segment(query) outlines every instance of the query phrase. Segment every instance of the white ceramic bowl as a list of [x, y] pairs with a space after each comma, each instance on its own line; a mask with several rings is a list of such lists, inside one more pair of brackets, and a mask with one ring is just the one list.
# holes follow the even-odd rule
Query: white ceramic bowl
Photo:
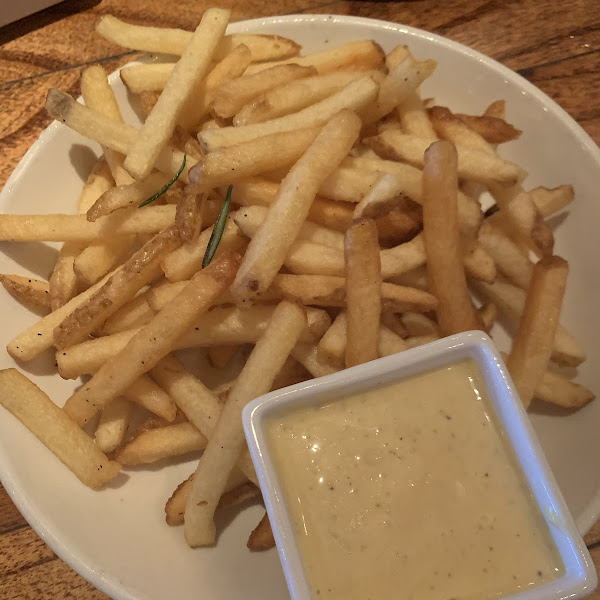
[[[246, 506], [233, 520], [226, 514], [220, 522], [222, 532], [215, 548], [192, 551], [186, 547], [181, 529], [165, 526], [163, 506], [173, 489], [194, 470], [195, 460], [185, 457], [162, 468], [137, 468], [124, 475], [100, 494], [87, 489], [29, 433], [5, 411], [0, 411], [0, 477], [12, 500], [45, 542], [68, 564], [115, 600], [194, 600], [202, 598], [237, 600], [286, 598], [286, 585], [276, 552], [250, 553], [245, 546], [246, 538], [263, 514], [260, 505]], [[508, 69], [474, 51], [430, 33], [387, 22], [341, 16], [294, 15], [234, 23], [230, 32], [259, 32], [292, 37], [309, 53], [356, 39], [375, 38], [385, 50], [407, 42], [419, 58], [433, 57], [440, 66], [424, 87], [424, 94], [459, 111], [479, 113], [494, 99], [505, 98], [510, 121], [525, 131], [521, 139], [507, 144], [501, 153], [525, 166], [530, 174], [526, 185], [574, 183], [577, 197], [568, 219], [557, 228], [557, 250], [572, 262], [570, 278], [562, 322], [580, 339], [590, 356], [579, 372], [579, 381], [597, 392], [600, 388], [600, 346], [597, 342], [598, 314], [595, 298], [600, 290], [596, 243], [600, 206], [596, 200], [600, 169], [600, 151], [575, 122], [539, 90]], [[29, 150], [0, 194], [1, 212], [30, 213], [75, 212], [76, 198], [101, 148], [59, 124], [53, 122]], [[600, 403], [596, 401], [572, 415], [535, 407], [530, 419], [581, 533], [587, 531], [600, 515], [600, 437], [597, 433]], [[47, 277], [55, 257], [46, 244], [0, 244], [0, 272]], [[56, 376], [53, 354], [49, 353], [28, 364], [17, 365], [61, 406], [77, 384]], [[37, 318], [0, 289], [0, 329], [5, 343]], [[130, 107], [127, 93], [116, 72], [110, 78], [126, 121], [136, 123], [136, 114]], [[4, 353], [0, 353], [0, 368], [15, 367], [15, 362]], [[215, 373], [208, 371], [207, 385], [216, 384]], [[506, 342], [501, 330], [493, 334], [501, 345]]]
[[[586, 547], [567, 508], [506, 368], [492, 340], [482, 332], [473, 331], [455, 335], [421, 347], [377, 360], [321, 378], [305, 382], [261, 396], [245, 406], [242, 417], [247, 442], [263, 494], [289, 590], [294, 600], [309, 600], [313, 598], [302, 565], [302, 559], [289, 512], [265, 434], [265, 420], [282, 411], [334, 402], [392, 384], [471, 358], [482, 374], [496, 420], [496, 424], [511, 447], [519, 468], [551, 535], [565, 568], [563, 576], [545, 584], [503, 597], [507, 600], [560, 600], [580, 598], [592, 592], [597, 583], [596, 572]], [[423, 515], [415, 514], [413, 518], [418, 519]]]

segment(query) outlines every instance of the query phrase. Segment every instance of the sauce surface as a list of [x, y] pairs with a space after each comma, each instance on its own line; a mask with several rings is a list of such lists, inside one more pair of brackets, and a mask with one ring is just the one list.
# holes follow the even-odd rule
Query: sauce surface
[[306, 576], [315, 598], [447, 600], [495, 598], [552, 580], [565, 571], [545, 524], [516, 465], [512, 453], [499, 432], [477, 365], [467, 360], [365, 393], [272, 415], [264, 424], [268, 443], [299, 544]]

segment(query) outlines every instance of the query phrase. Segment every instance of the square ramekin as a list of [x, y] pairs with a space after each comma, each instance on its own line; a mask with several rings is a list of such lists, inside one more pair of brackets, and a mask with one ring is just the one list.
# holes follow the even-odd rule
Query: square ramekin
[[264, 395], [254, 400], [245, 407], [242, 418], [247, 442], [260, 484], [287, 584], [293, 600], [308, 600], [312, 598], [302, 564], [301, 557], [263, 430], [264, 418], [283, 407], [300, 406], [318, 402], [319, 397], [324, 396], [330, 401], [367, 391], [372, 388], [395, 383], [412, 376], [470, 358], [476, 363], [484, 379], [498, 425], [505, 432], [523, 476], [544, 519], [565, 568], [562, 576], [548, 583], [502, 597], [511, 600], [573, 600], [590, 594], [597, 586], [597, 575], [588, 551], [573, 521], [506, 368], [497, 350], [487, 335], [477, 330], [459, 334], [410, 350], [338, 372], [332, 375], [305, 382]]

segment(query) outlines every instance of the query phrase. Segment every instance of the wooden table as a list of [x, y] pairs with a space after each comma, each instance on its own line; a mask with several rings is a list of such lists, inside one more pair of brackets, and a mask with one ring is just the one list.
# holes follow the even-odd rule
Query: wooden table
[[[598, 0], [572, 0], [566, 4], [552, 0], [426, 0], [395, 2], [364, 2], [336, 0], [278, 0], [274, 2], [259, 0], [225, 0], [219, 5], [231, 8], [233, 21], [276, 14], [302, 13], [333, 13], [377, 18], [401, 23], [435, 32], [472, 47], [516, 70], [563, 106], [583, 127], [596, 142], [600, 143], [600, 8]], [[93, 35], [94, 24], [99, 15], [109, 13], [138, 24], [194, 29], [208, 4], [205, 0], [179, 3], [169, 10], [169, 4], [160, 0], [70, 0], [0, 30], [0, 135], [3, 159], [0, 165], [0, 184], [4, 183], [27, 149], [50, 121], [43, 108], [46, 91], [55, 86], [78, 96], [80, 72], [89, 64], [100, 63], [110, 72], [136, 56]], [[23, 519], [4, 490], [0, 487], [0, 600], [49, 599], [76, 598], [82, 600], [107, 598], [76, 574], [47, 547]], [[600, 521], [586, 537], [596, 565], [600, 567]], [[600, 591], [591, 597], [600, 600]]]

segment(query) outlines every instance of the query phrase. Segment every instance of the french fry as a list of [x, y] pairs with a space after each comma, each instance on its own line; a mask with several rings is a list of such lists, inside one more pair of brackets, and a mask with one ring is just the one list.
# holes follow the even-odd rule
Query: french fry
[[[195, 273], [202, 268], [202, 263], [212, 231], [212, 226], [201, 233], [196, 240], [181, 246], [164, 258], [161, 267], [166, 277], [172, 282], [187, 280]], [[234, 222], [233, 215], [228, 215], [225, 228], [215, 256], [218, 256], [227, 251], [239, 251], [246, 245], [246, 238]]]
[[341, 111], [346, 110], [356, 111], [372, 102], [375, 98], [379, 87], [370, 76], [365, 76], [350, 83], [336, 93], [298, 112], [281, 117], [270, 121], [238, 127], [226, 127], [204, 131], [199, 134], [199, 138], [205, 150], [212, 151], [221, 147], [230, 146], [275, 133], [282, 133], [297, 130], [301, 128], [321, 126]]
[[563, 375], [549, 370], [545, 370], [535, 388], [534, 397], [545, 402], [548, 402], [567, 409], [575, 409], [583, 406], [595, 398], [594, 393], [585, 387], [570, 380]]
[[247, 542], [247, 547], [253, 551], [263, 551], [275, 547], [275, 541], [271, 526], [268, 518], [268, 514], [266, 512], [259, 523], [251, 533]]
[[[523, 289], [511, 284], [499, 276], [492, 285], [484, 282], [471, 280], [469, 285], [495, 304], [500, 312], [504, 314], [512, 325], [516, 327], [521, 320], [525, 305], [526, 293]], [[559, 325], [555, 337], [551, 360], [562, 366], [568, 366], [575, 367], [585, 361], [586, 357], [585, 351], [577, 340], [563, 327]]]
[[[336, 248], [342, 250], [344, 246], [344, 237], [342, 233], [314, 224], [309, 221], [305, 221], [301, 227], [297, 235], [297, 239], [303, 239], [332, 248]], [[237, 211], [233, 217], [234, 221], [245, 235], [250, 238], [254, 237], [264, 222], [269, 212], [269, 209], [259, 206], [252, 206]]]
[[170, 425], [143, 432], [119, 450], [115, 456], [115, 461], [124, 466], [133, 466], [154, 463], [160, 460], [203, 450], [206, 446], [207, 439], [192, 423], [180, 423], [174, 425]]
[[432, 335], [439, 336], [440, 333], [438, 324], [430, 318], [420, 313], [406, 311], [401, 316], [401, 320], [407, 331], [407, 335], [402, 337]]
[[452, 113], [448, 108], [440, 106], [435, 106], [428, 109], [428, 113], [436, 133], [440, 138], [450, 141], [456, 145], [471, 148], [491, 155], [495, 155], [495, 150], [484, 138], [471, 128], [461, 119]]
[[168, 206], [155, 206], [132, 212], [126, 211], [100, 218], [94, 223], [88, 222], [84, 215], [67, 215], [63, 214], [45, 215], [24, 215], [0, 214], [0, 241], [61, 241], [88, 242], [108, 237], [135, 234], [155, 233], [166, 227], [173, 222], [176, 207]]
[[25, 305], [48, 310], [50, 309], [50, 298], [48, 282], [28, 277], [8, 274], [0, 274], [0, 282], [9, 294], [21, 303]]
[[[316, 68], [319, 74], [323, 74], [346, 70], [366, 71], [373, 70], [379, 70], [383, 66], [385, 56], [381, 48], [371, 40], [364, 40], [350, 43], [328, 50], [302, 57], [290, 58], [279, 62], [276, 64], [288, 64], [292, 63], [304, 66], [312, 66]], [[250, 74], [259, 72], [271, 67], [272, 63], [266, 63], [251, 65], [246, 72]]]
[[529, 191], [531, 199], [542, 217], [547, 218], [552, 216], [567, 207], [574, 199], [574, 191], [572, 185], [563, 185], [556, 188], [550, 189], [543, 187], [536, 188]]
[[490, 255], [477, 240], [471, 239], [465, 239], [463, 236], [462, 241], [463, 262], [465, 273], [470, 277], [492, 283], [496, 277], [496, 266], [493, 259]]
[[468, 115], [459, 113], [456, 115], [471, 128], [480, 135], [488, 142], [492, 144], [497, 144], [504, 143], [519, 138], [522, 132], [505, 121], [503, 117], [498, 117], [488, 114], [481, 116]]
[[175, 127], [178, 118], [196, 85], [207, 73], [217, 45], [222, 38], [229, 19], [229, 11], [221, 9], [208, 9], [204, 14], [201, 21], [173, 70], [156, 104], [147, 118], [127, 153], [124, 166], [135, 179], [143, 179], [149, 175], [160, 152], [167, 143]]
[[477, 311], [484, 330], [489, 333], [496, 319], [497, 311], [496, 305], [492, 302], [488, 302], [480, 307]]
[[175, 224], [178, 230], [182, 243], [188, 243], [194, 241], [199, 235], [203, 222], [204, 207], [206, 203], [207, 193], [195, 193], [192, 186], [188, 186], [185, 193], [178, 203], [175, 219]]
[[402, 192], [402, 187], [396, 176], [389, 174], [384, 174], [378, 179], [376, 183], [357, 205], [354, 210], [353, 217], [355, 220], [361, 217], [370, 218], [375, 218], [383, 216], [399, 206]]
[[123, 266], [116, 270], [102, 286], [84, 303], [67, 316], [54, 330], [54, 345], [59, 349], [81, 342], [124, 304], [135, 296], [140, 289], [157, 277], [160, 271], [160, 263], [164, 256], [177, 247], [181, 243], [175, 227], [169, 227], [151, 239], [138, 250]]
[[498, 227], [487, 220], [482, 224], [478, 234], [478, 241], [493, 259], [500, 271], [514, 283], [523, 289], [527, 289], [529, 285], [533, 268], [533, 265], [529, 258], [522, 253], [518, 245], [512, 240]]
[[542, 376], [551, 357], [553, 344], [558, 326], [568, 271], [568, 263], [561, 258], [554, 256], [543, 258], [534, 266], [530, 285], [528, 289], [522, 316], [506, 364], [523, 404], [527, 408], [530, 404], [535, 392], [536, 387]]
[[[96, 26], [96, 32], [109, 41], [118, 45], [133, 49], [154, 53], [161, 53], [181, 56], [192, 37], [193, 33], [185, 30], [164, 28], [137, 26], [126, 23], [111, 15], [102, 15]], [[231, 52], [237, 45], [244, 44], [251, 50], [253, 62], [286, 58], [298, 54], [300, 47], [297, 43], [289, 39], [275, 35], [245, 34], [234, 34], [223, 37], [216, 49], [213, 57], [217, 60], [221, 60]]]
[[[50, 89], [47, 96], [46, 109], [50, 116], [60, 121], [70, 128], [84, 136], [125, 155], [137, 137], [138, 131], [135, 127], [115, 121], [77, 102], [70, 95], [55, 89]], [[183, 152], [168, 146], [159, 153], [154, 165], [159, 170], [172, 176], [178, 172], [183, 160]], [[187, 182], [189, 169], [197, 162], [189, 157], [180, 179]]]
[[377, 183], [379, 179], [379, 174], [364, 168], [359, 167], [345, 166], [342, 165], [333, 171], [330, 176], [323, 181], [318, 191], [319, 195], [329, 199], [347, 202], [359, 203], [372, 189]]
[[213, 517], [220, 497], [224, 490], [230, 473], [239, 457], [244, 445], [244, 437], [241, 421], [241, 412], [246, 403], [269, 390], [277, 374], [306, 326], [306, 317], [303, 310], [296, 305], [284, 301], [278, 305], [264, 335], [257, 343], [235, 383], [212, 436], [198, 465], [186, 505], [185, 512], [184, 532], [187, 543], [193, 547], [214, 544], [216, 531]]
[[109, 460], [106, 456], [81, 429], [74, 424], [61, 409], [56, 406], [36, 385], [15, 369], [0, 370], [0, 404], [15, 416], [85, 484], [93, 489], [99, 489], [118, 474], [121, 468], [119, 464]]
[[120, 264], [131, 255], [135, 238], [135, 236], [120, 236], [103, 240], [98, 240], [89, 244], [74, 258], [72, 268], [77, 278], [78, 284], [84, 287], [88, 287], [94, 284], [116, 265]]
[[110, 317], [104, 323], [100, 331], [100, 335], [109, 335], [134, 328], [138, 328], [144, 325], [152, 319], [156, 312], [149, 306], [148, 297], [149, 292], [144, 292], [126, 303]]
[[292, 357], [305, 367], [310, 374], [315, 378], [325, 376], [341, 370], [342, 366], [335, 365], [319, 355], [317, 346], [313, 343], [300, 342], [295, 346], [291, 352]]
[[407, 99], [435, 69], [437, 63], [433, 60], [415, 61], [410, 57], [391, 68], [388, 74], [381, 83], [377, 99], [373, 104], [361, 112], [362, 123], [369, 124], [375, 122], [392, 112], [395, 108]]
[[212, 102], [211, 113], [215, 116], [222, 118], [233, 117], [244, 105], [253, 100], [258, 96], [274, 88], [297, 80], [316, 75], [316, 69], [312, 67], [305, 67], [295, 64], [273, 66], [253, 75], [246, 75], [222, 84], [219, 88], [214, 91], [214, 97]]
[[95, 433], [95, 440], [96, 444], [103, 452], [108, 453], [112, 452], [122, 443], [129, 424], [129, 420], [134, 406], [127, 398], [117, 397], [101, 411], [99, 423]]
[[176, 418], [177, 408], [170, 396], [147, 375], [141, 375], [128, 386], [122, 393], [124, 397], [132, 402], [141, 406], [167, 422], [171, 422]]
[[[457, 146], [458, 159], [457, 166], [458, 177], [482, 183], [496, 182], [505, 186], [515, 184], [522, 175], [522, 171], [519, 166], [504, 159], [463, 146]], [[379, 155], [385, 159], [408, 162], [419, 167], [424, 167], [424, 153], [434, 140], [404, 134], [395, 130], [388, 130], [373, 138], [366, 139], [365, 143]]]
[[[255, 343], [263, 334], [274, 310], [273, 305], [258, 305], [247, 309], [228, 306], [214, 308], [200, 317], [189, 331], [177, 341], [176, 349], [195, 347], [204, 347], [227, 344], [236, 344]], [[61, 377], [68, 379], [73, 379], [83, 374], [92, 374], [98, 371], [102, 365], [125, 348], [130, 340], [140, 330], [130, 330], [86, 341], [70, 347], [56, 353], [56, 359]], [[323, 310], [309, 307], [306, 311], [308, 322], [308, 327], [301, 337], [302, 342], [309, 343], [319, 339], [328, 328], [331, 322], [330, 316]]]
[[291, 245], [307, 216], [310, 206], [320, 184], [349, 152], [358, 135], [361, 121], [351, 111], [343, 111], [330, 120], [300, 160], [296, 163], [280, 186], [277, 196], [257, 234], [252, 238], [232, 287], [234, 294], [241, 300], [253, 300], [266, 291], [283, 263]]
[[255, 99], [239, 109], [232, 122], [236, 127], [269, 121], [301, 110], [328, 97], [362, 76], [361, 72], [345, 71], [311, 77], [279, 86], [262, 94]]
[[177, 341], [193, 324], [195, 320], [213, 304], [218, 295], [224, 291], [232, 280], [239, 263], [239, 258], [235, 255], [227, 255], [215, 260], [208, 267], [194, 276], [186, 288], [166, 307], [132, 337], [122, 351], [108, 360], [90, 380], [67, 400], [64, 409], [78, 424], [83, 425], [111, 399], [119, 395], [138, 377], [152, 368], [175, 347]]
[[408, 338], [404, 341], [408, 349], [415, 348], [440, 339], [440, 336], [436, 335], [424, 335], [422, 336], [413, 336]]
[[436, 135], [427, 111], [425, 109], [422, 100], [416, 90], [408, 95], [406, 99], [398, 106], [397, 111], [399, 115], [402, 131], [407, 134], [425, 138], [434, 139]]
[[169, 176], [158, 172], [152, 174], [142, 181], [110, 188], [101, 195], [86, 212], [87, 221], [94, 222], [100, 217], [107, 215], [121, 208], [127, 208], [138, 206], [166, 184], [170, 180]]
[[[260, 495], [260, 489], [254, 484], [247, 481], [245, 476], [235, 468], [227, 483], [226, 490], [220, 498], [217, 510], [238, 504]], [[165, 519], [167, 524], [171, 526], [183, 524], [184, 520], [185, 505], [190, 491], [194, 475], [193, 473], [177, 487], [165, 505]]]
[[[401, 319], [401, 315], [384, 310], [382, 310], [381, 319], [381, 324], [385, 326], [403, 339], [409, 336], [408, 330]], [[421, 313], [416, 313], [408, 312], [403, 314], [416, 315], [421, 315]], [[429, 320], [427, 316], [425, 319]]]
[[246, 141], [231, 147], [222, 148], [208, 153], [193, 169], [190, 173], [190, 181], [199, 191], [230, 184], [242, 178], [258, 175], [274, 167], [287, 166], [297, 161], [320, 133], [320, 127], [311, 127], [292, 131], [273, 133]]
[[131, 93], [141, 94], [143, 92], [159, 92], [163, 90], [173, 70], [175, 63], [171, 62], [159, 63], [139, 64], [123, 67], [120, 71], [119, 75], [123, 83]]
[[[347, 299], [346, 292], [347, 281], [342, 277], [311, 275], [278, 274], [269, 289], [275, 296], [299, 302], [305, 305], [344, 307]], [[434, 310], [437, 304], [436, 298], [429, 293], [413, 288], [405, 287], [387, 283], [381, 283], [381, 304], [384, 311], [401, 313], [408, 310], [424, 312]]]
[[501, 99], [493, 102], [488, 106], [484, 112], [484, 116], [488, 116], [503, 119], [505, 118], [506, 101]]
[[382, 278], [377, 231], [374, 221], [367, 219], [360, 219], [352, 222], [346, 234], [345, 243], [347, 339], [345, 358], [345, 366], [350, 367], [378, 358], [377, 346], [379, 325], [381, 312], [381, 288]]
[[452, 144], [445, 141], [437, 141], [429, 147], [425, 155], [423, 178], [423, 200], [424, 242], [427, 258], [427, 273], [430, 289], [439, 302], [436, 311], [441, 333], [447, 335], [480, 328], [480, 324], [473, 308], [467, 287], [464, 269], [462, 262], [461, 244], [458, 223], [457, 196], [458, 182], [457, 175], [457, 153]]
[[87, 290], [76, 296], [64, 305], [42, 318], [19, 334], [8, 343], [7, 348], [8, 353], [16, 360], [25, 361], [31, 360], [52, 346], [54, 342], [53, 333], [54, 329], [58, 325], [69, 315], [88, 300], [103, 284], [108, 278], [108, 276]]

